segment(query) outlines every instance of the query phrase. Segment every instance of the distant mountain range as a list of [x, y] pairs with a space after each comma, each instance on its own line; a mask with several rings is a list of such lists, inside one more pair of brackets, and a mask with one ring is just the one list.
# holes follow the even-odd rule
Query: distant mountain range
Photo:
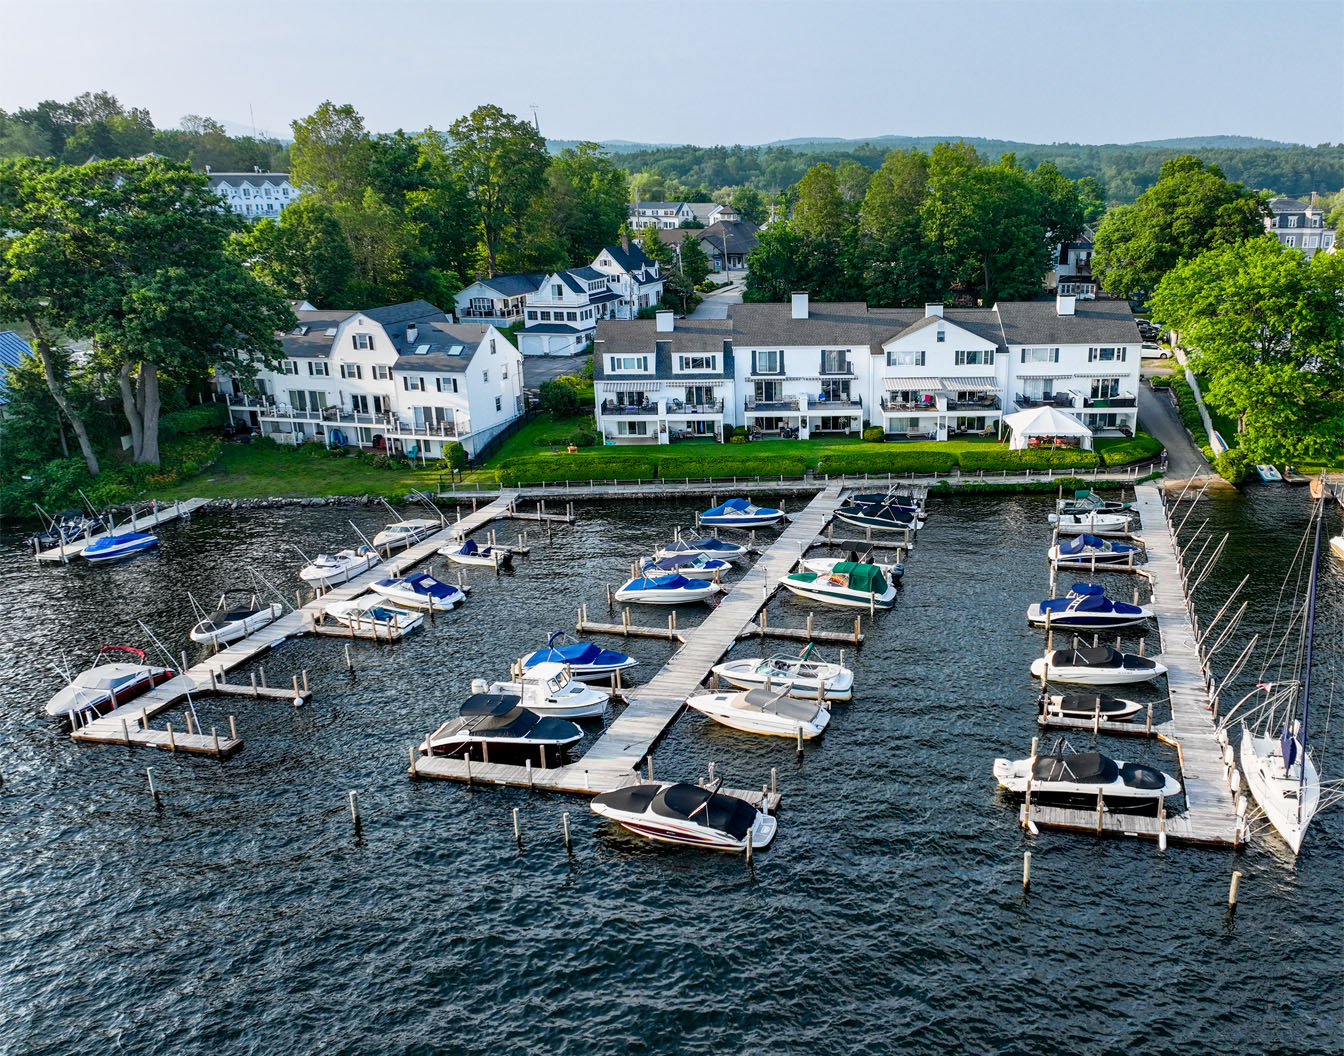
[[[847, 150], [866, 145], [891, 149], [927, 149], [940, 142], [963, 140], [971, 145], [997, 153], [1022, 150], [1042, 151], [1052, 146], [1076, 148], [1093, 144], [1062, 143], [1042, 144], [953, 135], [927, 136], [883, 135], [865, 138], [809, 137], [779, 140], [755, 145], [764, 148], [784, 148], [801, 152]], [[1123, 144], [1094, 144], [1111, 149], [1124, 148], [1191, 150], [1204, 149], [1282, 149], [1301, 145], [1286, 142], [1245, 136], [1213, 135], [1154, 140]], [[600, 146], [614, 154], [620, 154], [697, 145], [691, 144], [633, 142], [626, 140], [601, 141]], [[551, 139], [546, 142], [552, 153], [577, 144], [576, 140]]]

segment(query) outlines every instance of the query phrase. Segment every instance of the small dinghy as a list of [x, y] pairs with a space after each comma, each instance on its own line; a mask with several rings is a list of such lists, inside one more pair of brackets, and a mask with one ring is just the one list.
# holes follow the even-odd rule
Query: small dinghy
[[443, 525], [441, 521], [429, 519], [408, 519], [390, 524], [374, 536], [372, 542], [375, 547], [389, 547], [393, 549], [406, 548], [440, 530]]
[[572, 677], [565, 665], [548, 662], [525, 668], [521, 680], [493, 683], [487, 686], [485, 680], [473, 680], [472, 692], [518, 696], [527, 710], [540, 715], [569, 719], [586, 718], [600, 718], [606, 714], [610, 698], [607, 692], [587, 687]]
[[645, 559], [641, 569], [645, 575], [669, 572], [700, 573], [711, 575], [719, 575], [730, 570], [733, 564], [729, 561], [708, 557], [703, 554], [680, 554], [666, 557]]
[[719, 792], [722, 780], [709, 789], [688, 783], [649, 783], [630, 785], [594, 796], [590, 808], [602, 817], [612, 820], [634, 833], [655, 841], [737, 852], [744, 851], [750, 834], [753, 851], [767, 847], [776, 834], [778, 820], [743, 800]]
[[796, 595], [828, 604], [851, 607], [889, 609], [893, 607], [897, 593], [896, 588], [877, 565], [840, 561], [828, 573], [808, 572], [793, 573], [781, 579], [781, 585]]
[[1062, 752], [1016, 760], [995, 759], [993, 773], [1001, 787], [1012, 793], [1025, 794], [1029, 788], [1033, 802], [1095, 809], [1100, 795], [1107, 810], [1120, 812], [1133, 812], [1155, 809], [1160, 798], [1179, 795], [1183, 788], [1177, 779], [1151, 767], [1109, 758], [1096, 752]]
[[1047, 558], [1058, 567], [1069, 568], [1118, 567], [1129, 568], [1142, 564], [1140, 548], [1089, 534], [1080, 534], [1067, 541], [1052, 547], [1047, 551]]
[[614, 592], [614, 600], [621, 602], [668, 605], [681, 604], [703, 600], [721, 591], [720, 585], [703, 579], [689, 579], [678, 573], [663, 575], [644, 575], [630, 579]]
[[555, 644], [567, 636], [564, 631], [556, 631], [548, 639], [546, 645], [518, 661], [525, 669], [548, 663], [566, 664], [575, 678], [582, 680], [595, 680], [608, 678], [617, 672], [627, 670], [638, 665], [639, 661], [625, 654], [612, 650], [602, 648], [591, 642], [570, 642], [566, 644]]
[[857, 527], [882, 531], [918, 531], [920, 524], [914, 514], [892, 505], [879, 503], [859, 504], [850, 503], [840, 506], [835, 512], [835, 517], [839, 520]]
[[1074, 535], [1086, 533], [1098, 536], [1118, 536], [1128, 534], [1130, 526], [1129, 514], [1123, 513], [1056, 513], [1048, 515], [1048, 520], [1061, 535]]
[[325, 606], [323, 611], [344, 626], [357, 630], [370, 629], [375, 640], [384, 632], [389, 639], [406, 633], [423, 623], [425, 617], [423, 613], [389, 604], [385, 598], [377, 594], [367, 594], [355, 599], [336, 602]]
[[746, 558], [749, 553], [746, 547], [709, 536], [695, 539], [678, 539], [668, 546], [654, 552], [655, 559], [687, 555], [698, 555], [733, 562]]
[[1148, 681], [1166, 673], [1166, 667], [1149, 657], [1121, 652], [1111, 645], [1085, 646], [1076, 644], [1070, 647], [1052, 650], [1032, 662], [1030, 669], [1032, 676], [1039, 680], [1091, 685], [1120, 685]]
[[299, 577], [306, 582], [324, 588], [341, 584], [379, 564], [382, 559], [381, 555], [365, 544], [355, 549], [343, 549], [334, 554], [319, 554], [313, 562], [300, 570]]
[[190, 639], [195, 642], [217, 646], [236, 641], [271, 623], [283, 614], [283, 606], [278, 602], [262, 603], [254, 592], [243, 590], [228, 590], [221, 595], [217, 608], [193, 627], [189, 633]]
[[515, 694], [473, 693], [460, 707], [459, 716], [443, 724], [419, 745], [419, 752], [425, 755], [459, 757], [465, 754], [482, 761], [511, 762], [539, 761], [542, 767], [558, 762], [563, 752], [583, 738], [582, 730], [574, 722], [551, 716], [541, 716], [522, 707], [520, 697]]
[[370, 586], [373, 591], [391, 601], [418, 609], [425, 609], [437, 612], [450, 610], [465, 601], [465, 589], [454, 585], [445, 583], [428, 574], [421, 573], [401, 578], [390, 578], [377, 581]]
[[903, 577], [904, 566], [902, 562], [886, 563], [868, 561], [864, 558], [860, 558], [856, 551], [850, 551], [848, 557], [829, 557], [803, 558], [800, 563], [802, 571], [828, 574], [833, 571], [836, 565], [846, 561], [854, 563], [869, 563], [882, 570], [884, 574], [894, 581]]
[[1266, 483], [1280, 483], [1284, 480], [1281, 474], [1273, 465], [1267, 464], [1256, 464], [1255, 470], [1260, 479]]
[[722, 662], [711, 669], [716, 675], [739, 689], [759, 689], [786, 691], [793, 697], [816, 700], [820, 687], [822, 699], [845, 701], [852, 699], [854, 675], [852, 670], [839, 663], [831, 663], [812, 658], [813, 644], [809, 642], [798, 656], [776, 655], [766, 658], [747, 658]]
[[721, 724], [740, 731], [770, 736], [811, 739], [820, 735], [830, 720], [830, 712], [818, 703], [792, 697], [787, 686], [776, 689], [751, 689], [734, 692], [718, 692], [690, 697], [686, 702], [688, 706]]
[[1062, 630], [1105, 631], [1139, 624], [1152, 617], [1153, 611], [1148, 607], [1113, 601], [1105, 596], [1104, 587], [1096, 584], [1075, 583], [1067, 596], [1045, 600], [1028, 606], [1027, 619], [1030, 624]]
[[1057, 512], [1076, 514], [1099, 513], [1118, 513], [1132, 509], [1132, 504], [1104, 499], [1096, 493], [1088, 489], [1076, 489], [1071, 499], [1057, 499], [1056, 504]]
[[1126, 721], [1145, 709], [1143, 705], [1133, 701], [1102, 694], [1067, 693], [1063, 694], [1048, 694], [1042, 694], [1040, 702], [1042, 713], [1048, 716], [1084, 720], [1093, 720], [1099, 715], [1102, 721]]
[[438, 548], [437, 553], [459, 564], [491, 567], [512, 568], [512, 553], [508, 548], [488, 545], [480, 546], [472, 539], [468, 539], [459, 544], [451, 544]]
[[[144, 650], [127, 646], [106, 646], [99, 650], [93, 666], [78, 674], [47, 702], [46, 711], [48, 715], [66, 717], [83, 713], [102, 713], [131, 700], [174, 676], [174, 672], [169, 669], [146, 664]], [[109, 654], [117, 659], [103, 660]]]
[[110, 562], [128, 558], [158, 545], [159, 541], [158, 537], [151, 533], [128, 532], [120, 534], [107, 534], [91, 542], [80, 551], [80, 555], [92, 563]]
[[784, 512], [775, 508], [757, 506], [745, 498], [731, 499], [700, 514], [699, 523], [713, 527], [757, 528], [775, 524], [784, 518]]

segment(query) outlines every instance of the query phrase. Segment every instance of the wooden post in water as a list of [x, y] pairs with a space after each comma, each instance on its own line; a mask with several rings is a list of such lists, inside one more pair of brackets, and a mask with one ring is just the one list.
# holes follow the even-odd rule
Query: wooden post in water
[[1228, 904], [1230, 912], [1235, 910], [1237, 903], [1239, 882], [1243, 875], [1242, 871], [1233, 871], [1230, 884], [1228, 896]]
[[362, 824], [358, 804], [357, 792], [354, 790], [349, 790], [348, 794], [349, 808], [357, 838], [361, 834]]
[[472, 785], [470, 750], [463, 753], [462, 757], [464, 761], [466, 773], [466, 778], [468, 785]]
[[519, 818], [519, 809], [515, 806], [512, 810], [512, 817], [514, 837], [516, 845], [521, 847], [521, 840]]
[[1102, 830], [1102, 824], [1104, 808], [1104, 799], [1103, 792], [1099, 789], [1097, 795], [1096, 818], [1096, 831], [1099, 835]]
[[745, 860], [748, 865], [752, 865], [753, 855], [752, 832], [749, 828], [746, 835], [745, 854]]
[[218, 759], [222, 759], [222, 752], [218, 733], [216, 727], [212, 727], [211, 732], [215, 753]]
[[1031, 868], [1032, 852], [1028, 850], [1024, 852], [1023, 859], [1022, 885], [1024, 890], [1029, 889]]
[[653, 763], [653, 755], [651, 750], [647, 758], [647, 777], [650, 782], [652, 782], [654, 778]]
[[259, 665], [258, 670], [258, 675], [259, 683], [262, 688], [267, 688], [267, 684], [264, 667]]
[[175, 753], [176, 749], [174, 729], [171, 722], [166, 723], [166, 729], [169, 739], [170, 751]]
[[572, 843], [569, 824], [569, 812], [562, 812], [562, 825], [565, 845], [567, 852], [572, 851]]
[[230, 739], [236, 741], [237, 738], [235, 722], [235, 718], [232, 714], [228, 716], [230, 735]]
[[188, 735], [193, 735], [195, 732], [191, 711], [190, 709], [185, 712], [187, 731]]
[[[146, 771], [149, 792], [156, 806], [160, 804], [160, 798], [155, 786], [153, 776], [153, 767], [148, 767]], [[1235, 889], [1235, 879], [1234, 881], [1234, 891]]]

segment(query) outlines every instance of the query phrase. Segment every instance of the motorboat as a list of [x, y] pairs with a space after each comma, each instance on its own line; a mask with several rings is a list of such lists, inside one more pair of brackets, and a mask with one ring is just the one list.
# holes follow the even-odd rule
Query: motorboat
[[542, 716], [522, 707], [521, 698], [515, 694], [472, 693], [461, 706], [458, 717], [443, 724], [417, 747], [422, 755], [461, 757], [465, 754], [484, 762], [535, 761], [544, 767], [559, 761], [564, 751], [582, 739], [583, 733], [580, 727], [568, 720], [551, 716]]
[[927, 511], [918, 499], [911, 494], [892, 491], [884, 493], [861, 493], [852, 495], [847, 499], [850, 504], [863, 505], [878, 504], [891, 506], [896, 509], [912, 514], [920, 522], [927, 520]]
[[376, 547], [405, 548], [440, 530], [444, 526], [441, 520], [414, 518], [392, 523], [373, 537], [372, 543]]
[[1072, 498], [1056, 500], [1056, 510], [1060, 513], [1118, 513], [1132, 509], [1132, 504], [1106, 499], [1090, 489], [1076, 489]]
[[614, 821], [634, 833], [655, 841], [737, 852], [746, 850], [749, 834], [753, 850], [759, 850], [769, 845], [777, 832], [777, 819], [742, 799], [719, 792], [721, 781], [709, 788], [687, 783], [640, 783], [597, 794], [590, 802], [591, 809], [600, 816]]
[[118, 534], [110, 533], [99, 537], [88, 544], [80, 551], [80, 555], [92, 563], [110, 562], [127, 558], [157, 546], [159, 542], [157, 535], [150, 533], [127, 532]]
[[740, 689], [784, 690], [794, 697], [816, 700], [820, 688], [822, 700], [845, 701], [852, 699], [854, 672], [840, 663], [832, 663], [812, 658], [813, 644], [809, 642], [799, 655], [779, 655], [731, 660], [715, 665], [711, 670], [720, 678]]
[[1099, 716], [1103, 722], [1126, 721], [1143, 710], [1145, 706], [1134, 701], [1103, 694], [1066, 693], [1060, 694], [1043, 693], [1040, 700], [1042, 713], [1049, 716], [1071, 719], [1092, 720]]
[[610, 693], [589, 687], [575, 679], [565, 665], [548, 661], [524, 669], [521, 679], [486, 684], [485, 680], [473, 680], [472, 691], [478, 693], [517, 695], [526, 709], [540, 715], [570, 719], [587, 718], [601, 718], [606, 714], [610, 698]]
[[632, 578], [614, 592], [614, 600], [621, 602], [667, 605], [687, 603], [703, 600], [719, 592], [721, 588], [719, 584], [701, 579], [689, 579], [677, 572], [664, 575], [643, 575]]
[[449, 544], [439, 548], [437, 553], [448, 558], [457, 564], [504, 568], [512, 568], [512, 551], [505, 547], [491, 545], [479, 546], [473, 539], [467, 539], [460, 543]]
[[299, 571], [299, 578], [318, 587], [326, 588], [344, 583], [350, 579], [367, 571], [382, 561], [382, 556], [369, 546], [363, 544], [356, 549], [343, 549], [334, 554], [319, 554], [311, 563]]
[[1331, 549], [1337, 557], [1344, 560], [1344, 533], [1333, 537], [1328, 541]]
[[518, 661], [525, 669], [548, 663], [559, 663], [567, 665], [574, 677], [580, 680], [591, 680], [604, 679], [638, 665], [639, 661], [625, 654], [612, 650], [602, 648], [593, 643], [576, 641], [556, 644], [566, 636], [564, 631], [556, 631], [548, 639], [546, 645]]
[[699, 524], [714, 527], [756, 528], [779, 523], [785, 516], [783, 511], [775, 508], [756, 506], [747, 498], [734, 498], [699, 514]]
[[721, 724], [740, 731], [770, 736], [809, 739], [819, 736], [829, 722], [830, 712], [819, 703], [791, 696], [788, 686], [769, 689], [762, 688], [727, 692], [716, 692], [689, 697], [686, 702], [688, 706]]
[[1140, 624], [1154, 615], [1151, 608], [1112, 600], [1105, 595], [1105, 587], [1095, 584], [1075, 583], [1067, 596], [1043, 600], [1028, 606], [1027, 619], [1030, 624], [1062, 630], [1099, 632]]
[[357, 630], [366, 628], [371, 630], [375, 639], [382, 633], [386, 633], [389, 638], [406, 633], [423, 623], [425, 617], [424, 613], [390, 604], [382, 595], [371, 593], [354, 599], [335, 602], [324, 606], [323, 611], [344, 626]]
[[1010, 792], [1030, 795], [1033, 802], [1096, 809], [1099, 795], [1106, 809], [1113, 812], [1141, 812], [1155, 809], [1160, 798], [1169, 798], [1181, 794], [1182, 786], [1177, 779], [1159, 770], [1144, 765], [1111, 759], [1097, 752], [1061, 752], [1055, 754], [1041, 755], [1015, 760], [1000, 758], [994, 761], [993, 772], [1001, 787]]
[[[100, 649], [93, 666], [76, 675], [47, 702], [46, 709], [48, 715], [65, 717], [86, 713], [102, 713], [131, 700], [174, 676], [173, 670], [144, 663], [147, 656], [143, 650], [127, 646], [106, 646]], [[105, 655], [118, 658], [104, 660]]]
[[1151, 680], [1166, 673], [1166, 666], [1149, 657], [1122, 652], [1110, 645], [1086, 646], [1075, 643], [1071, 647], [1049, 650], [1045, 655], [1034, 660], [1030, 668], [1031, 675], [1039, 680], [1088, 685], [1116, 685], [1137, 683]]
[[283, 614], [283, 606], [280, 602], [262, 603], [254, 592], [243, 590], [229, 590], [222, 593], [217, 607], [191, 629], [189, 636], [192, 641], [204, 644], [217, 646], [239, 640], [271, 623]]
[[1132, 568], [1143, 563], [1139, 547], [1102, 538], [1098, 536], [1084, 533], [1049, 548], [1046, 558], [1059, 567], [1077, 568], [1110, 567]]
[[731, 570], [732, 562], [720, 559], [710, 558], [703, 554], [681, 554], [666, 557], [645, 559], [641, 567], [644, 573], [675, 572], [699, 573], [716, 576]]
[[881, 531], [918, 531], [920, 523], [914, 514], [894, 505], [878, 503], [864, 504], [849, 503], [841, 506], [834, 511], [836, 519], [857, 527]]
[[736, 562], [750, 556], [747, 547], [722, 540], [712, 536], [693, 539], [677, 539], [670, 545], [654, 552], [655, 559], [686, 555], [698, 555], [732, 562]]
[[1130, 516], [1125, 513], [1053, 513], [1048, 516], [1048, 520], [1061, 535], [1075, 535], [1085, 533], [1097, 536], [1119, 536], [1128, 534], [1130, 527]]
[[79, 511], [71, 509], [59, 513], [52, 517], [43, 514], [46, 523], [43, 529], [33, 534], [28, 541], [35, 551], [39, 551], [67, 545], [85, 538], [98, 529], [100, 523], [95, 519], [85, 515]]
[[1257, 464], [1254, 469], [1262, 482], [1269, 483], [1281, 483], [1283, 478], [1279, 470], [1270, 464]]
[[891, 609], [898, 591], [878, 566], [860, 562], [840, 561], [827, 573], [805, 571], [786, 575], [781, 581], [781, 585], [796, 595], [828, 604], [851, 607]]
[[388, 600], [417, 609], [424, 609], [436, 612], [449, 610], [464, 602], [467, 588], [445, 583], [428, 574], [421, 573], [405, 577], [384, 579], [373, 582], [370, 589]]
[[880, 569], [893, 581], [903, 577], [904, 566], [902, 562], [885, 563], [866, 560], [866, 557], [861, 559], [856, 551], [851, 551], [847, 557], [826, 557], [804, 558], [800, 561], [800, 567], [804, 571], [827, 574], [833, 571], [836, 565], [846, 561], [853, 563], [869, 563]]

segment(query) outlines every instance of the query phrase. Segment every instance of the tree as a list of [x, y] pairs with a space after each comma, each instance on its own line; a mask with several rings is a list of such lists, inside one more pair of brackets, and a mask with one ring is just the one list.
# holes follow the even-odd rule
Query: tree
[[290, 298], [305, 300], [324, 308], [343, 306], [349, 301], [348, 291], [356, 275], [351, 249], [334, 207], [318, 195], [306, 195], [286, 208], [277, 219], [262, 219], [235, 236], [239, 247], [239, 254], [253, 274]]
[[614, 164], [609, 154], [593, 142], [581, 142], [574, 147], [565, 149], [552, 159], [548, 172], [554, 229], [571, 263], [590, 262], [603, 247], [614, 244], [628, 215], [628, 186], [625, 172]]
[[640, 234], [639, 241], [640, 246], [646, 255], [652, 260], [658, 263], [663, 271], [667, 271], [673, 264], [675, 257], [673, 249], [660, 238], [658, 225], [651, 223], [643, 228]]
[[1040, 198], [1040, 214], [1046, 230], [1046, 240], [1052, 249], [1056, 244], [1074, 241], [1083, 231], [1083, 210], [1076, 185], [1062, 174], [1052, 162], [1046, 161], [1027, 175], [1027, 181]]
[[856, 161], [843, 161], [836, 169], [836, 179], [837, 189], [842, 200], [854, 208], [863, 200], [872, 174], [872, 169]]
[[1158, 183], [1143, 193], [1132, 207], [1114, 209], [1105, 216], [1098, 230], [1092, 270], [1107, 291], [1132, 295], [1153, 291], [1166, 273], [1183, 260], [1192, 260], [1204, 251], [1256, 237], [1262, 232], [1264, 210], [1262, 197], [1225, 178], [1219, 167], [1187, 155], [1163, 162]]
[[793, 223], [796, 232], [805, 238], [838, 239], [844, 234], [846, 223], [846, 212], [834, 167], [824, 161], [810, 168], [798, 184], [798, 199], [794, 208]]
[[337, 105], [326, 99], [312, 115], [292, 122], [294, 140], [290, 149], [291, 179], [296, 186], [307, 184], [323, 195], [340, 202], [359, 202], [372, 179], [371, 169], [374, 152], [361, 115], [349, 104]]
[[687, 313], [699, 303], [700, 297], [696, 292], [690, 279], [681, 271], [673, 269], [665, 273], [661, 301], [661, 306], [674, 309], [683, 314]]
[[576, 392], [572, 386], [560, 380], [543, 381], [539, 387], [539, 404], [541, 409], [548, 412], [553, 420], [571, 417], [578, 412], [578, 400]]
[[1076, 189], [1085, 224], [1093, 224], [1102, 218], [1106, 211], [1106, 189], [1098, 179], [1088, 176], [1079, 179], [1076, 184]]
[[1252, 462], [1313, 461], [1332, 463], [1344, 455], [1344, 316], [1338, 308], [1344, 301], [1344, 259], [1320, 252], [1310, 260], [1268, 235], [1207, 251], [1192, 260], [1178, 263], [1160, 281], [1150, 300], [1154, 321], [1177, 332], [1189, 351], [1192, 368], [1207, 375], [1206, 395], [1210, 406], [1239, 420], [1238, 446]]
[[383, 200], [370, 187], [365, 189], [361, 200], [353, 203], [339, 202], [333, 210], [348, 243], [353, 267], [353, 275], [348, 288], [348, 295], [355, 303], [370, 304], [391, 303], [409, 299], [412, 291], [407, 285], [409, 261], [417, 250], [412, 230], [399, 212]]
[[488, 276], [497, 274], [496, 263], [501, 250], [514, 242], [520, 223], [545, 184], [548, 161], [544, 141], [534, 127], [493, 105], [484, 105], [454, 122], [450, 129], [452, 160], [461, 172], [472, 205]]
[[[687, 234], [683, 238], [678, 253], [678, 262], [679, 268], [693, 286], [703, 283], [711, 270], [709, 259], [697, 236]], [[726, 268], [727, 261], [723, 261]]]
[[760, 191], [750, 186], [742, 186], [734, 189], [729, 200], [732, 207], [739, 213], [743, 220], [759, 226], [765, 222], [769, 215], [768, 205]]

